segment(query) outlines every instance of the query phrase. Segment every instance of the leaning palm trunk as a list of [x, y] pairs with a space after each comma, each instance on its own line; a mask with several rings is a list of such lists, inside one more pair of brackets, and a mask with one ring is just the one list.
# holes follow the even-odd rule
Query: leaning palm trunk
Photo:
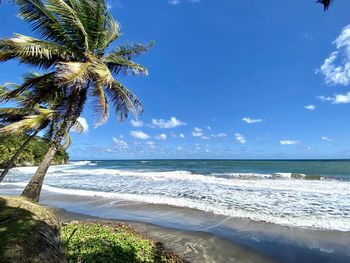
[[[43, 160], [39, 166], [36, 172], [22, 193], [21, 196], [25, 197], [29, 199], [34, 202], [38, 202], [39, 200], [42, 187], [45, 176], [52, 161], [56, 153], [59, 149], [61, 145], [61, 142], [66, 133], [68, 132], [76, 121], [80, 114], [83, 105], [79, 105], [78, 110], [75, 106], [76, 106], [76, 101], [80, 96], [73, 96], [73, 97], [68, 108], [64, 119], [59, 129], [56, 134], [55, 138], [50, 147]], [[83, 95], [86, 96], [86, 94]]]
[[21, 146], [16, 152], [13, 156], [7, 163], [5, 168], [2, 172], [0, 176], [0, 184], [4, 178], [7, 174], [8, 172], [13, 166], [15, 162], [19, 156], [25, 149], [29, 142], [37, 135], [40, 130], [41, 129], [37, 129], [34, 133], [27, 138]]

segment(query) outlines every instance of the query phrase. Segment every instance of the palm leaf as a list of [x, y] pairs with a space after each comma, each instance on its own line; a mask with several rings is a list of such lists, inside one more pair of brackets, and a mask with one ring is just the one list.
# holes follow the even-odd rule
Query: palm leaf
[[88, 36], [83, 24], [79, 18], [77, 12], [69, 5], [65, 1], [61, 0], [47, 0], [47, 4], [46, 6], [47, 10], [53, 13], [57, 16], [66, 32], [68, 32], [70, 36], [74, 41], [78, 47], [84, 46], [84, 50], [89, 50], [89, 45]]
[[115, 73], [116, 74], [121, 74], [125, 75], [129, 74], [136, 75], [141, 74], [148, 75], [148, 71], [146, 68], [139, 64], [133, 62], [122, 56], [120, 56], [114, 53], [113, 53], [103, 59], [103, 62], [107, 65], [111, 72]]
[[323, 4], [324, 8], [324, 10], [327, 10], [331, 4], [332, 4], [333, 0], [317, 0], [317, 3], [319, 3]]
[[56, 72], [55, 77], [56, 85], [59, 86], [68, 86], [81, 85], [90, 77], [88, 76], [89, 70], [89, 66], [92, 65], [88, 62], [61, 62], [56, 65]]
[[6, 61], [12, 59], [17, 58], [23, 63], [41, 67], [45, 67], [48, 68], [58, 61], [68, 61], [75, 60], [75, 54], [68, 49], [60, 45], [44, 41], [30, 37], [18, 34], [15, 34], [12, 38], [8, 39], [4, 39], [0, 40], [0, 62]]
[[125, 87], [123, 85], [116, 81], [114, 81], [113, 85], [106, 89], [106, 91], [109, 97], [113, 103], [117, 115], [120, 120], [123, 120], [128, 117], [130, 110], [134, 115], [136, 119], [137, 117], [139, 112], [143, 113], [143, 109], [141, 104], [137, 97]]
[[105, 123], [107, 120], [109, 116], [109, 111], [108, 102], [103, 89], [103, 85], [99, 82], [95, 82], [97, 83], [94, 83], [92, 94], [93, 96], [97, 97], [96, 107], [96, 111], [101, 112], [101, 116], [99, 120], [95, 125], [95, 127], [97, 127]]
[[74, 50], [78, 49], [76, 45], [57, 18], [52, 12], [50, 12], [41, 0], [16, 0], [16, 2], [19, 6], [19, 14], [22, 19], [28, 22], [32, 25], [32, 29], [36, 32], [40, 33], [41, 37], [54, 41], [54, 42], [68, 47]]
[[69, 148], [71, 144], [72, 143], [71, 138], [68, 132], [66, 133], [65, 134], [63, 140], [64, 138], [64, 144], [62, 146], [63, 150], [65, 150]]

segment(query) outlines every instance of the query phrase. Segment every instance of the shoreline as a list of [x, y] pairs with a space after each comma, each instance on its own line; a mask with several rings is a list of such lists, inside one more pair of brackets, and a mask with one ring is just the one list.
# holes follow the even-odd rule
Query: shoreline
[[[327, 262], [344, 263], [350, 261], [350, 237], [349, 232], [304, 229], [295, 227], [289, 227], [263, 222], [257, 222], [246, 219], [227, 217], [185, 208], [126, 201], [122, 200], [92, 196], [77, 196], [53, 193], [43, 190], [41, 204], [50, 207], [57, 208], [62, 217], [101, 220], [108, 220], [124, 222], [149, 237], [164, 244], [166, 248], [170, 249], [183, 258], [192, 262], [231, 262], [226, 259], [239, 259], [239, 262]], [[7, 195], [19, 194], [19, 187], [0, 186], [0, 194]]]
[[206, 262], [215, 262], [219, 263], [232, 262], [254, 262], [268, 263], [276, 262], [271, 259], [242, 246], [231, 242], [222, 238], [219, 238], [204, 232], [198, 232], [184, 231], [162, 227], [145, 222], [109, 219], [98, 217], [72, 212], [59, 208], [53, 208], [49, 207], [64, 223], [75, 222], [83, 222], [104, 224], [113, 223], [120, 223], [129, 226], [141, 235], [161, 243], [167, 251], [171, 251], [182, 258], [187, 262], [199, 263]]

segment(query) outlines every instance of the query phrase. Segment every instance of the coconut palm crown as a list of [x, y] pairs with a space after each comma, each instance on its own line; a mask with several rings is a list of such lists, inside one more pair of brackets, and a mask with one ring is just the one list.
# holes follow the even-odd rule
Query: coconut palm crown
[[111, 43], [120, 37], [120, 27], [110, 14], [105, 0], [16, 0], [19, 7], [19, 16], [25, 21], [30, 23], [38, 38], [14, 33], [12, 37], [0, 40], [0, 62], [16, 59], [25, 64], [38, 67], [47, 72], [43, 75], [30, 77], [10, 96], [14, 96], [33, 88], [40, 89], [44, 93], [56, 93], [55, 89], [63, 90], [65, 99], [62, 109], [65, 111], [64, 120], [57, 131], [51, 147], [39, 168], [24, 192], [25, 196], [33, 200], [38, 201], [43, 178], [64, 136], [72, 127], [84, 108], [87, 96], [91, 96], [95, 104], [95, 110], [101, 114], [95, 126], [103, 124], [109, 116], [108, 104], [112, 103], [119, 119], [123, 120], [128, 117], [129, 112], [136, 114], [143, 111], [141, 104], [135, 95], [119, 82], [115, 77], [119, 74], [125, 75], [130, 74], [134, 75], [141, 74], [147, 75], [147, 69], [132, 61], [133, 58], [149, 50], [152, 45], [132, 44], [120, 45], [109, 53], [106, 52]]
[[[20, 136], [20, 138], [27, 134], [20, 147], [14, 151], [14, 153], [11, 158], [7, 161], [6, 165], [0, 175], [0, 184], [8, 172], [13, 166], [20, 155], [26, 148], [29, 143], [37, 136], [39, 132], [44, 132], [44, 139], [49, 142], [55, 137], [55, 133], [57, 128], [63, 120], [64, 116], [60, 111], [60, 106], [66, 99], [62, 96], [51, 97], [49, 93], [43, 94], [40, 93], [40, 99], [34, 100], [32, 99], [38, 96], [35, 89], [30, 91], [28, 90], [19, 95], [13, 96], [12, 94], [21, 87], [19, 84], [8, 83], [3, 86], [0, 86], [0, 101], [8, 97], [7, 101], [11, 106], [0, 108], [0, 123], [2, 127], [0, 129], [0, 134]], [[64, 135], [64, 142], [63, 149], [67, 149], [71, 143], [71, 139], [68, 132]], [[73, 126], [74, 130], [81, 133], [84, 129], [80, 122], [77, 120]], [[37, 73], [35, 76], [39, 76]]]

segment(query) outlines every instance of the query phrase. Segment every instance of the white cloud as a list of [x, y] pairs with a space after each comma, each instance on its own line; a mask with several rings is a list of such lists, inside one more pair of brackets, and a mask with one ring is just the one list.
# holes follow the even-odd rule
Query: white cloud
[[167, 2], [171, 5], [179, 5], [181, 3], [180, 0], [170, 0]]
[[156, 148], [156, 144], [152, 141], [147, 141], [145, 144], [149, 146], [151, 149], [155, 149]]
[[350, 92], [345, 93], [347, 94], [335, 94], [335, 96], [332, 102], [332, 104], [345, 104], [350, 103]]
[[344, 27], [341, 33], [338, 37], [333, 43], [336, 47], [336, 51], [332, 52], [328, 58], [326, 58], [324, 62], [319, 71], [325, 76], [326, 83], [333, 85], [342, 85], [346, 86], [350, 84], [350, 24], [349, 26]]
[[332, 101], [335, 99], [331, 97], [327, 97], [323, 95], [315, 97], [319, 99], [323, 102], [328, 101]]
[[296, 140], [280, 140], [280, 144], [283, 145], [295, 145], [300, 143], [300, 141]]
[[322, 136], [321, 139], [322, 140], [330, 142], [333, 141], [333, 138], [331, 138], [326, 136]]
[[313, 111], [317, 108], [316, 107], [315, 105], [306, 105], [304, 108], [308, 110]]
[[116, 147], [120, 150], [125, 150], [129, 148], [128, 144], [127, 144], [124, 140], [113, 137], [113, 141], [114, 141]]
[[203, 134], [203, 130], [197, 127], [196, 126], [192, 132], [192, 135], [195, 137], [201, 137], [205, 134]]
[[130, 135], [136, 139], [138, 139], [145, 140], [150, 138], [151, 137], [147, 134], [141, 131], [132, 131], [131, 130]]
[[194, 137], [198, 137], [203, 140], [209, 140], [212, 138], [210, 137], [205, 135], [202, 129], [197, 127], [195, 127], [192, 132], [192, 136]]
[[[168, 0], [168, 2], [171, 6], [172, 5], [176, 6], [180, 4], [182, 2], [179, 0]], [[189, 0], [190, 3], [198, 3], [202, 0]]]
[[179, 136], [181, 138], [185, 138], [185, 135], [182, 133], [180, 133]]
[[175, 117], [173, 117], [169, 120], [159, 119], [152, 119], [152, 125], [151, 125], [154, 129], [155, 127], [159, 128], [168, 129], [175, 128], [181, 126], [186, 125], [186, 123], [179, 120]]
[[227, 134], [225, 133], [219, 133], [217, 134], [211, 134], [212, 137], [216, 138], [216, 137], [220, 138], [227, 137]]
[[263, 121], [262, 119], [253, 119], [249, 117], [246, 117], [242, 118], [242, 120], [243, 121], [249, 124], [259, 123]]
[[239, 133], [235, 133], [235, 137], [237, 141], [241, 144], [245, 144], [246, 143], [246, 139], [245, 136]]
[[155, 136], [155, 139], [164, 141], [165, 140], [167, 139], [167, 135], [163, 133], [162, 134]]
[[[86, 119], [82, 117], [78, 117], [77, 120], [80, 124], [82, 126], [83, 130], [82, 132], [84, 133], [88, 132], [89, 128], [89, 126]], [[73, 132], [79, 132], [79, 130], [73, 127], [71, 130]]]
[[130, 122], [133, 127], [142, 127], [143, 126], [143, 122], [138, 120], [133, 120], [133, 118]]
[[350, 103], [350, 92], [348, 92], [344, 94], [336, 94], [332, 97], [319, 96], [317, 98], [324, 102], [325, 101], [331, 102], [333, 104], [346, 104]]

